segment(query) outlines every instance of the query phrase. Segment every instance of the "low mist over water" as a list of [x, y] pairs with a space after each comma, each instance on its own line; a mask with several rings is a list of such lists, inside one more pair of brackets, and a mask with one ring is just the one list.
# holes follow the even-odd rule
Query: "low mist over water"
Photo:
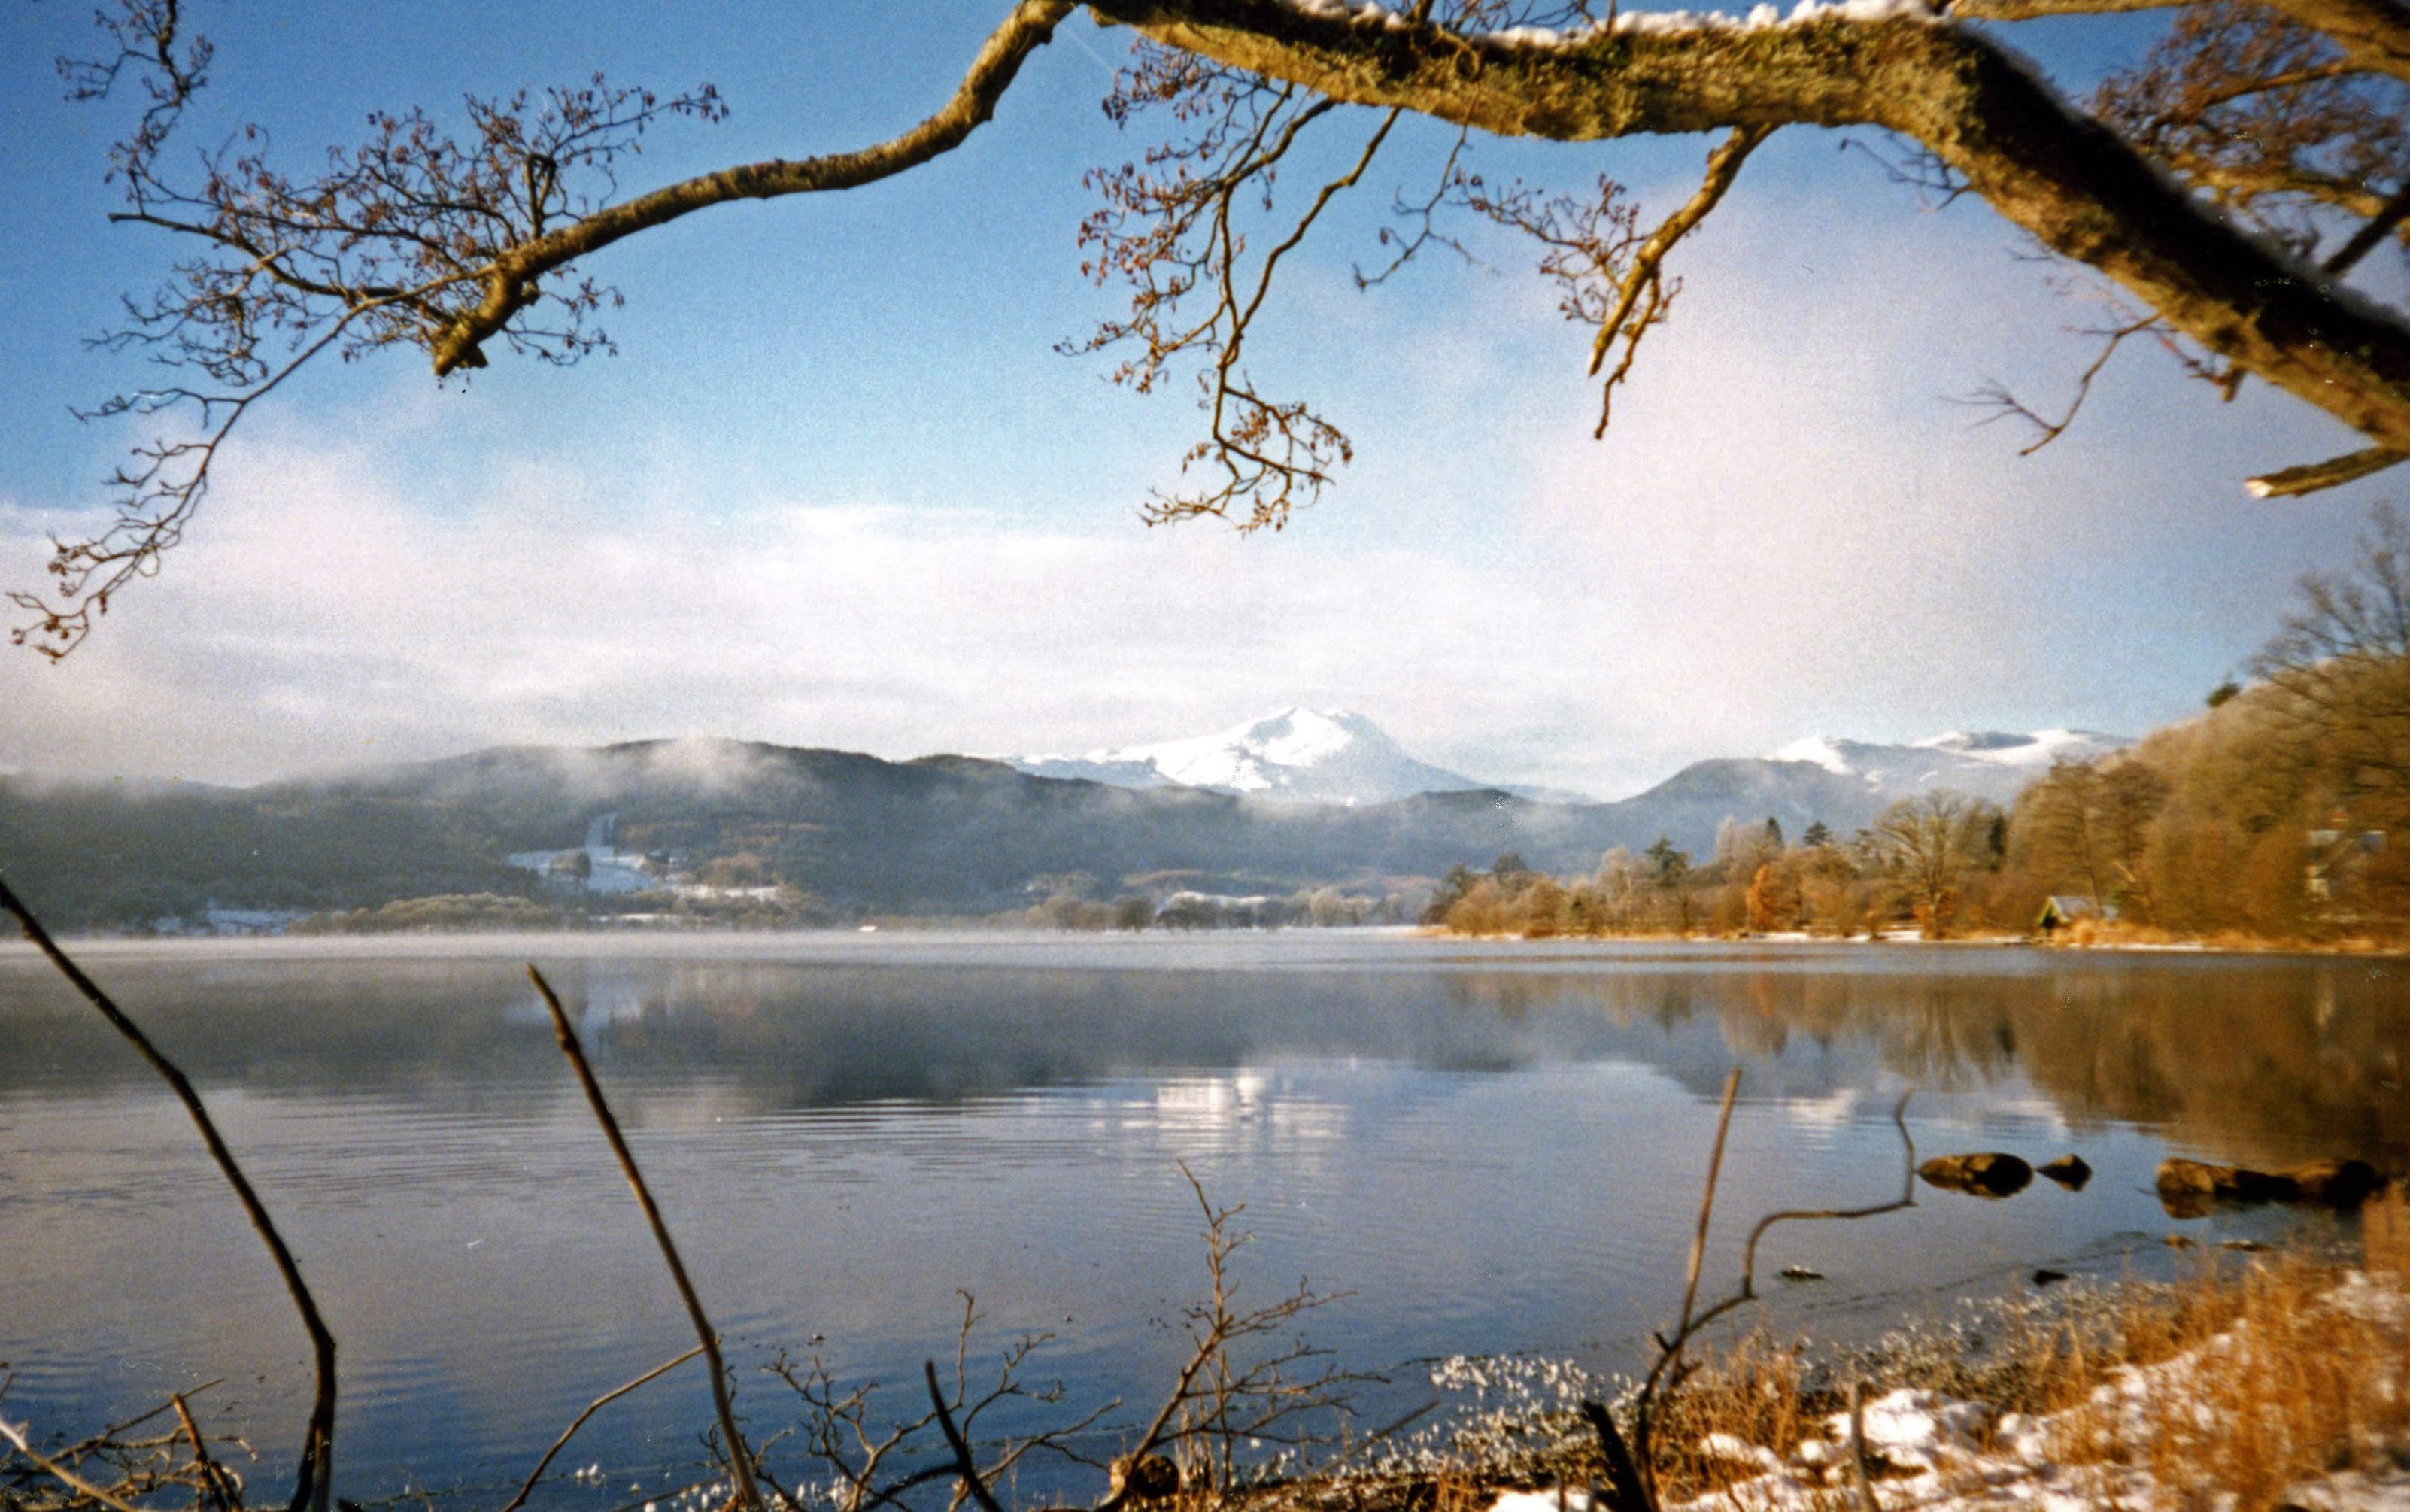
[[[1118, 1396], [1151, 1409], [1183, 1352], [1164, 1320], [1202, 1287], [1201, 1219], [1183, 1164], [1219, 1203], [1246, 1203], [1241, 1275], [1264, 1299], [1299, 1284], [1349, 1295], [1307, 1317], [1308, 1337], [1410, 1388], [1424, 1358], [1516, 1349], [1627, 1370], [1675, 1306], [1723, 1074], [1744, 1069], [1708, 1276], [1728, 1285], [1744, 1226], [1767, 1208], [1877, 1202], [1898, 1194], [1902, 1149], [1890, 1112], [1904, 1090], [1919, 1155], [2000, 1148], [2038, 1162], [2074, 1152], [2098, 1171], [2081, 1193], [2043, 1185], [1998, 1203], [1920, 1186], [1915, 1209], [1862, 1224], [1777, 1228], [1759, 1267], [1808, 1266], [1825, 1280], [1768, 1286], [1765, 1318], [1782, 1330], [1852, 1337], [2019, 1287], [2037, 1265], [2108, 1276], [2164, 1271], [2171, 1230], [2211, 1241], [2301, 1222], [2267, 1210], [2178, 1222], [2159, 1208], [2150, 1176], [2168, 1154], [2260, 1166], [2337, 1156], [2410, 1166], [2410, 997], [2400, 963], [2307, 958], [2076, 954], [2009, 949], [1494, 946], [1324, 934], [1193, 939], [551, 939], [94, 948], [92, 967], [196, 1081], [292, 1241], [344, 1351], [339, 1490], [353, 1497], [513, 1481], [585, 1403], [691, 1343], [674, 1295], [521, 970], [532, 959], [559, 984], [733, 1354], [743, 1410], [764, 1433], [791, 1415], [761, 1367], [783, 1347], [905, 1390], [926, 1356], [951, 1357], [965, 1290], [986, 1316], [972, 1358], [1047, 1331], [1034, 1366], [1082, 1410]], [[182, 1117], [147, 1070], [30, 954], [0, 960], [0, 1354], [15, 1371], [7, 1411], [47, 1433], [223, 1375], [203, 1398], [282, 1464], [306, 1403], [306, 1346], [262, 1256]], [[700, 1374], [682, 1374], [614, 1409], [573, 1457], [608, 1474], [550, 1493], [562, 1505], [614, 1505], [695, 1463], [707, 1414]]]

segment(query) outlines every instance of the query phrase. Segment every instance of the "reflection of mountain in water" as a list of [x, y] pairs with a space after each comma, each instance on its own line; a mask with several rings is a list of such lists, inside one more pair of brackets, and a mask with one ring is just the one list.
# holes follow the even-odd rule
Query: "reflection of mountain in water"
[[[1707, 1096], [1735, 1058], [1749, 1065], [1750, 1097], [1835, 1106], [1887, 1079], [1945, 1092], [2025, 1080], [2073, 1125], [2127, 1122], [2162, 1127], [2182, 1144], [2243, 1163], [2332, 1154], [2410, 1167], [2410, 1101], [2400, 1089], [2410, 1029], [2398, 965], [2353, 962], [2044, 956], [2035, 952], [1662, 952], [1577, 957], [1453, 956], [1386, 941], [1356, 955], [1237, 970], [1113, 969], [1146, 953], [1045, 966], [918, 966], [905, 951], [881, 961], [813, 964], [771, 959], [591, 960], [558, 977], [637, 1120], [709, 1085], [714, 1103], [761, 1112], [899, 1099], [940, 1103], [1014, 1090], [1128, 1078], [1213, 1078], [1268, 1065], [1366, 1060], [1464, 1073], [1568, 1062], [1629, 1061]], [[559, 1065], [515, 962], [403, 956], [380, 960], [115, 962], [105, 974], [199, 1080], [265, 1092], [344, 1089], [451, 1104], [479, 1104], [559, 1079]], [[140, 1083], [148, 1075], [26, 964], [0, 970], [0, 1015], [13, 1052], [0, 1060], [0, 1098]]]

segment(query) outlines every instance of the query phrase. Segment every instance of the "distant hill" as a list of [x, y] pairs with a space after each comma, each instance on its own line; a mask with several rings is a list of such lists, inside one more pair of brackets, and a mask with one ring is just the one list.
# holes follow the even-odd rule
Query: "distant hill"
[[[1904, 777], [1811, 761], [1723, 760], [1696, 763], [1648, 792], [1614, 804], [1539, 802], [1490, 788], [1425, 792], [1372, 803], [1276, 801], [1195, 786], [1134, 787], [1031, 775], [996, 761], [946, 755], [896, 763], [863, 754], [718, 740], [667, 740], [589, 749], [509, 747], [443, 760], [285, 780], [253, 788], [80, 786], [0, 778], [0, 865], [17, 888], [63, 927], [125, 927], [207, 909], [313, 910], [368, 909], [398, 899], [464, 893], [561, 899], [573, 885], [507, 860], [587, 850], [602, 820], [617, 855], [656, 858], [690, 872], [714, 860], [741, 857], [810, 896], [818, 916], [835, 921], [873, 913], [980, 914], [1017, 909], [1067, 885], [1103, 898], [1129, 892], [1283, 893], [1327, 884], [1412, 893], [1458, 864], [1483, 866], [1506, 850], [1560, 875], [1590, 870], [1612, 845], [1642, 849], [1663, 835], [1704, 857], [1721, 821], [1775, 818], [1794, 836], [1817, 820], [1847, 835], [1906, 792]], [[1921, 749], [1935, 772], [1961, 773], [1926, 748], [1851, 748], [1855, 751]]]

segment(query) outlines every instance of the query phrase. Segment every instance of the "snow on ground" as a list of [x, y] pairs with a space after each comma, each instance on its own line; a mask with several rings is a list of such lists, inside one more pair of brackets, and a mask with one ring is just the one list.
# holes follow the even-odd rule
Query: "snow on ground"
[[[1864, 1435], [1872, 1461], [1888, 1463], [1872, 1484], [1883, 1512], [2071, 1512], [2194, 1504], [2182, 1493], [2164, 1497], [2148, 1468], [2134, 1464], [2063, 1462], [2056, 1447], [2078, 1435], [2069, 1432], [2075, 1413], [2107, 1414], [2131, 1441], [2144, 1432], [2150, 1406], [2165, 1393], [2182, 1391], [2204, 1370], [2216, 1370], [2234, 1342], [2230, 1333], [2156, 1365], [2124, 1368], [2083, 1406], [2043, 1418], [2008, 1414], [1927, 1389], [1903, 1388], [1863, 1404]], [[1833, 1416], [1788, 1459], [1723, 1432], [1707, 1435], [1700, 1449], [1755, 1474], [1692, 1502], [1669, 1505], [1666, 1512], [1823, 1512], [1844, 1497], [1853, 1505], [1850, 1418], [1845, 1411]], [[2288, 1500], [2311, 1512], [2410, 1512], [2410, 1441], [2391, 1446], [2391, 1464], [2372, 1474], [2345, 1469], [2294, 1485]], [[2370, 1324], [2398, 1328], [2410, 1319], [2410, 1293], [2354, 1272], [2326, 1297], [2326, 1303]], [[1503, 1492], [1488, 1512], [1591, 1512], [1591, 1498], [1583, 1488]]]

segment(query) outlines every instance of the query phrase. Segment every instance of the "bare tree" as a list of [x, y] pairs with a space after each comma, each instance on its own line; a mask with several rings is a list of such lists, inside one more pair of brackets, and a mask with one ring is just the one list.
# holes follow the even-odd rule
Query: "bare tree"
[[[1274, 530], [1329, 484], [1353, 444], [1309, 400], [1277, 393], [1250, 371], [1247, 342], [1281, 266], [1377, 161], [1402, 152], [1401, 117], [1422, 115], [1458, 128], [1403, 200], [1374, 284], [1403, 260], [1454, 241], [1448, 214], [1481, 216], [1532, 238], [1567, 317], [1590, 327], [1602, 412], [1680, 289], [1667, 259], [1726, 196], [1757, 146], [1782, 126], [1876, 128], [1903, 144], [1897, 175], [1932, 193], [1978, 196], [2117, 306], [2073, 403], [2054, 417], [1999, 391], [1989, 401], [2056, 436], [2119, 345], [2148, 334], [2226, 395], [2252, 374], [2330, 414], [2368, 439], [2360, 451], [2253, 479], [2260, 494], [2299, 493], [2359, 478], [2410, 457], [2410, 324], [2342, 280], [2410, 217], [2402, 90], [2410, 74], [2410, 7], [2398, 0], [2194, 0], [2145, 66], [2107, 85], [2086, 109], [2061, 96], [1988, 29], [2034, 17], [2132, 9], [2155, 0], [1861, 0], [1738, 18], [1623, 10], [1585, 0], [1090, 0], [1096, 21], [1130, 29], [1136, 51], [1106, 103], [1116, 121], [1163, 120], [1166, 134], [1135, 163], [1094, 176], [1101, 204], [1082, 229], [1088, 275], [1127, 286], [1129, 311], [1072, 348], [1118, 354], [1115, 378], [1142, 390], [1185, 375], [1198, 384], [1205, 430], [1186, 459], [1192, 485], [1153, 502], [1154, 518], [1212, 515]], [[56, 542], [47, 592], [19, 591], [19, 643], [65, 655], [132, 578], [154, 571], [200, 505], [218, 446], [251, 406], [316, 356], [414, 346], [442, 378], [512, 353], [563, 364], [610, 345], [594, 319], [619, 297], [581, 271], [586, 257], [621, 240], [730, 201], [846, 190], [909, 170], [965, 143], [1076, 7], [1068, 0], [1019, 0], [981, 47], [951, 99], [899, 136], [849, 151], [738, 165], [624, 196], [619, 180], [652, 127], [722, 113], [709, 87], [668, 96], [601, 81], [469, 103], [457, 137], [423, 110], [371, 116], [369, 138], [299, 178], [275, 167], [255, 132], [177, 172], [164, 153], [211, 62], [173, 0], [119, 0], [102, 15], [111, 51], [63, 66], [73, 94], [96, 98], [137, 81], [144, 109], [113, 154], [127, 220], [171, 233], [190, 251], [113, 339], [164, 361], [176, 380], [113, 397], [99, 414], [186, 413], [196, 425], [138, 448], [114, 481], [116, 522], [94, 537]], [[1694, 196], [1651, 225], [1611, 179], [1575, 196], [1483, 181], [1467, 155], [1484, 135], [1568, 140], [1720, 132]], [[1301, 141], [1353, 131], [1344, 168], [1295, 203], [1273, 192]]]
[[2169, 781], [2152, 766], [2136, 760], [2100, 763], [2060, 763], [2017, 797], [2012, 832], [2023, 859], [2054, 886], [2063, 879], [2074, 879], [2097, 908], [2133, 903], [2148, 908], [2149, 878], [2144, 864], [2151, 824], [2168, 799]]
[[2252, 671], [2270, 685], [2267, 703], [2291, 761], [2313, 775], [2317, 796], [2357, 828], [2395, 829], [2410, 823], [2410, 523], [2388, 504], [2376, 505], [2349, 570], [2306, 574], [2298, 584], [2299, 605], [2252, 663]]
[[1945, 935], [1962, 886], [1983, 856], [1999, 810], [1988, 803], [1948, 791], [1935, 791], [1899, 801], [1887, 808], [1868, 833], [1869, 845], [1910, 899], [1922, 929], [1928, 938]]

